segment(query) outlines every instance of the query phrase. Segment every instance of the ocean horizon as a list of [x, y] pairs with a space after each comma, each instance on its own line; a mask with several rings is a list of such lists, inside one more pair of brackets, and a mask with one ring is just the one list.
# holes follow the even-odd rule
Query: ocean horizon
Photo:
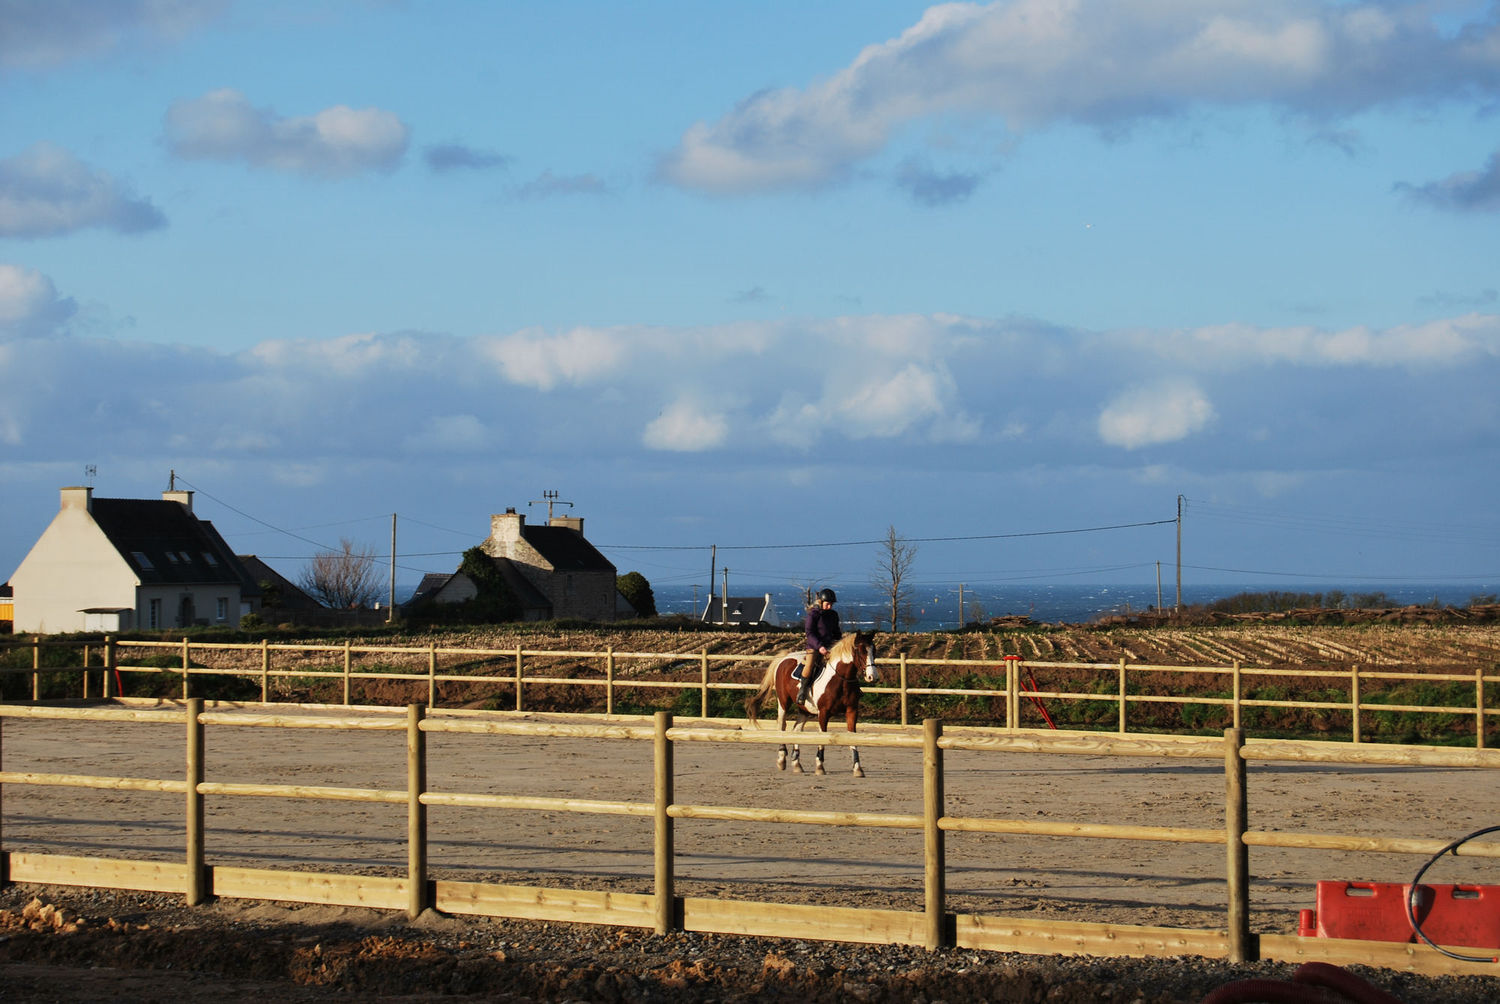
[[[1172, 608], [1176, 601], [1175, 583], [1163, 583], [1159, 594], [1157, 585], [1103, 584], [1041, 584], [963, 587], [963, 604], [969, 622], [1020, 614], [1040, 623], [1087, 623], [1103, 616]], [[1268, 592], [1327, 595], [1338, 591], [1349, 597], [1382, 594], [1394, 606], [1429, 605], [1464, 607], [1476, 596], [1494, 595], [1500, 587], [1492, 584], [1414, 583], [1309, 584], [1295, 586], [1235, 583], [1183, 585], [1183, 606], [1207, 604], [1241, 594]], [[926, 584], [910, 590], [910, 621], [904, 628], [917, 632], [959, 627], [959, 587], [935, 588]], [[842, 624], [853, 628], [885, 627], [887, 606], [876, 587], [835, 585]], [[784, 625], [799, 622], [804, 612], [803, 591], [798, 586], [730, 583], [731, 598], [770, 596], [778, 616]], [[701, 616], [708, 599], [703, 586], [653, 585], [658, 614]]]

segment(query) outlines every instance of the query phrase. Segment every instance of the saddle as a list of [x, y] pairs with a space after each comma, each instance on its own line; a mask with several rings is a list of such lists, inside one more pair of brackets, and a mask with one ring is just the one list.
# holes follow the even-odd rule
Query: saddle
[[805, 670], [807, 665], [807, 656], [804, 654], [798, 661], [797, 665], [790, 674], [793, 679], [800, 681], [803, 679]]

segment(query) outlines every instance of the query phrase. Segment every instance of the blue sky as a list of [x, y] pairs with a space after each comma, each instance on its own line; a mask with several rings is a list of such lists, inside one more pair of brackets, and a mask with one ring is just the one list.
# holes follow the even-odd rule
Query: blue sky
[[398, 513], [398, 580], [450, 569], [507, 506], [544, 519], [543, 491], [557, 490], [614, 563], [664, 585], [706, 582], [710, 544], [738, 582], [867, 582], [888, 526], [918, 543], [918, 582], [1147, 581], [1176, 558], [1177, 497], [1183, 497], [1183, 582], [1310, 583], [1455, 582], [1500, 589], [1500, 5], [1488, 2], [1321, 2], [1314, 0], [1025, 0], [932, 6], [890, 2], [702, 4], [0, 0], [0, 478], [6, 515], [0, 574], [9, 575], [56, 510], [59, 486], [90, 482], [102, 497], [155, 497], [173, 471], [232, 545], [296, 576], [304, 557], [344, 536], [384, 554]]

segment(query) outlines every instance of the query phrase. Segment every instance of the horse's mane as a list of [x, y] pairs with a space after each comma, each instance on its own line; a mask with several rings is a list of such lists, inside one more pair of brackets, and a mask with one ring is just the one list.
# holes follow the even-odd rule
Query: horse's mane
[[854, 659], [855, 632], [844, 635], [829, 651], [827, 658], [830, 663], [844, 659]]

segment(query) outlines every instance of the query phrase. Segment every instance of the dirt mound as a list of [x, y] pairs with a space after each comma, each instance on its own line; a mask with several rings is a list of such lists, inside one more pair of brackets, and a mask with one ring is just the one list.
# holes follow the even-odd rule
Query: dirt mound
[[[1008, 955], [957, 950], [930, 952], [908, 946], [850, 945], [681, 933], [658, 936], [637, 930], [424, 915], [412, 923], [365, 911], [337, 911], [282, 909], [266, 904], [214, 904], [190, 910], [169, 897], [45, 888], [6, 890], [0, 917], [0, 958], [8, 997], [55, 1001], [122, 999], [144, 1002], [186, 1001], [209, 994], [223, 1000], [320, 1000], [332, 994], [357, 994], [363, 1000], [480, 999], [507, 1002], [548, 1001], [762, 1002], [783, 1001], [937, 1002], [1041, 1002], [1052, 1004], [1172, 1004], [1196, 1002], [1225, 983], [1247, 979], [1288, 980], [1293, 967], [1270, 963], [1238, 965], [1198, 958], [1136, 959]], [[1428, 979], [1385, 971], [1358, 970], [1358, 975], [1409, 1004], [1474, 1004], [1495, 999], [1497, 980], [1476, 977]]]

